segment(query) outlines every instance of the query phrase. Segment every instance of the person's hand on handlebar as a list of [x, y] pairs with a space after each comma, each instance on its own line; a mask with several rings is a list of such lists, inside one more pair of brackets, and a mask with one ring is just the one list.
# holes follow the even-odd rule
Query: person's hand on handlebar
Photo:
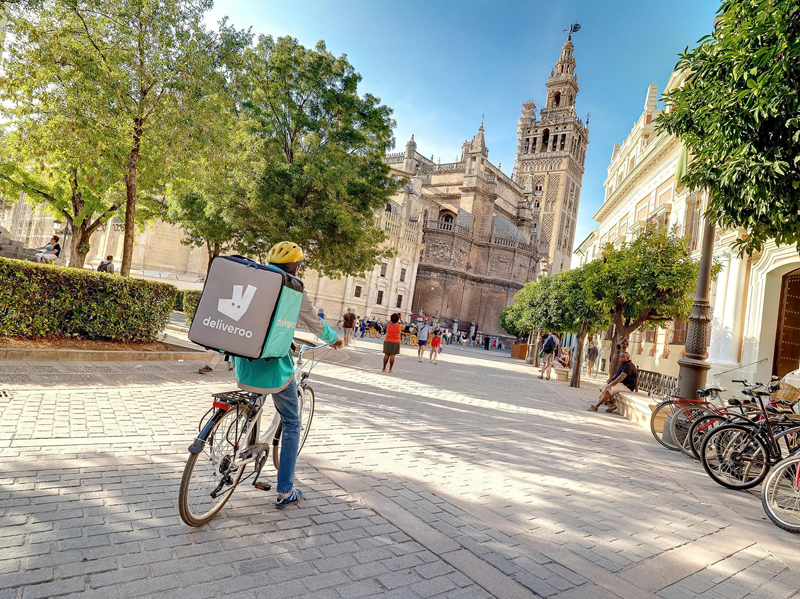
[[332, 344], [333, 348], [337, 350], [341, 348], [344, 344], [344, 343], [343, 339], [339, 338]]

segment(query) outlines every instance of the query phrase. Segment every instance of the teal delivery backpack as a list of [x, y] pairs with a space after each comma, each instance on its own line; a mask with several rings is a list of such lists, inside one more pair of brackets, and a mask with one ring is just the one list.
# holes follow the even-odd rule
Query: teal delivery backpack
[[232, 356], [254, 359], [283, 357], [289, 353], [302, 303], [303, 285], [299, 279], [273, 266], [260, 264], [239, 256], [217, 256], [212, 262], [188, 335], [190, 340], [206, 348], [223, 352]]

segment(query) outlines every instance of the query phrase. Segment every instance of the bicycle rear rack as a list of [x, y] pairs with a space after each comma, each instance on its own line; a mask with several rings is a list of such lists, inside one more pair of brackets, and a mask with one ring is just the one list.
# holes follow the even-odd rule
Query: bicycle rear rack
[[252, 393], [238, 390], [228, 392], [213, 394], [214, 402], [214, 406], [226, 410], [232, 407], [248, 403], [250, 403], [258, 395]]

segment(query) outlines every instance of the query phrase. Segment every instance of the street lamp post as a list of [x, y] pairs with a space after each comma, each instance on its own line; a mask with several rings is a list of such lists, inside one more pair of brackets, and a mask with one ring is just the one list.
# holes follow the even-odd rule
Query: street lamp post
[[697, 286], [688, 328], [684, 356], [678, 362], [680, 367], [678, 381], [678, 393], [680, 398], [695, 399], [697, 390], [705, 387], [707, 375], [710, 365], [706, 359], [709, 342], [710, 304], [709, 298], [713, 257], [713, 247], [715, 239], [715, 223], [706, 215], [704, 225], [703, 238]]

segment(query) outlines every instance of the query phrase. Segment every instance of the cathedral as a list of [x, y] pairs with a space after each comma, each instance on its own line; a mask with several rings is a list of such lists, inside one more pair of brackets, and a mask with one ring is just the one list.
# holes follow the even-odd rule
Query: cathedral
[[504, 337], [498, 318], [521, 287], [541, 274], [552, 274], [568, 269], [570, 265], [589, 130], [576, 114], [575, 104], [578, 91], [573, 42], [569, 36], [546, 84], [547, 96], [545, 107], [538, 112], [535, 102], [524, 101], [518, 125], [514, 172], [510, 178], [489, 160], [483, 123], [473, 138], [464, 143], [456, 163], [435, 163], [418, 151], [413, 135], [403, 152], [386, 156], [393, 175], [405, 178], [409, 182], [386, 210], [396, 210], [404, 219], [422, 224], [422, 251], [417, 265], [412, 310], [436, 317], [448, 328]]

